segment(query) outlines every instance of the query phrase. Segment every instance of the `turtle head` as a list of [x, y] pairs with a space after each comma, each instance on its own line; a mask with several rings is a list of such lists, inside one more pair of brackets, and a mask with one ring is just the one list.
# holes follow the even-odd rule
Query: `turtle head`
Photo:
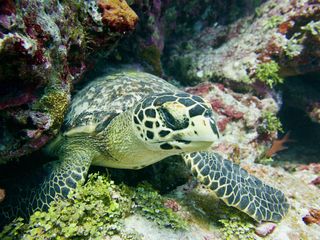
[[152, 95], [145, 98], [134, 108], [133, 121], [135, 132], [138, 138], [145, 142], [147, 147], [152, 150], [157, 150], [172, 151], [172, 154], [195, 151], [204, 150], [211, 146], [220, 137], [210, 104], [200, 97], [184, 93], [162, 93], [164, 94]]

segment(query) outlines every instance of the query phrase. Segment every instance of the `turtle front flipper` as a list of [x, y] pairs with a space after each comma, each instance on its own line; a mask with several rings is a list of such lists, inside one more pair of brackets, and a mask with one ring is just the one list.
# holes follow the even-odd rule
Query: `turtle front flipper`
[[215, 153], [205, 152], [192, 152], [194, 153], [184, 154], [182, 156], [188, 167], [190, 167], [193, 174], [195, 176], [204, 184], [214, 191], [218, 197], [224, 201], [227, 205], [235, 207], [244, 212], [253, 218], [258, 221], [270, 221], [277, 222], [281, 220], [288, 210], [289, 205], [284, 195], [281, 191], [266, 184], [257, 178], [249, 174], [246, 170], [242, 169], [239, 165], [235, 164], [228, 160], [224, 159], [219, 155]]
[[38, 210], [47, 210], [51, 201], [61, 198], [67, 197], [68, 193], [79, 184], [83, 184], [93, 157], [92, 152], [77, 148], [72, 151], [65, 151], [65, 153], [60, 154], [60, 160], [48, 163], [30, 175], [21, 176], [17, 179], [10, 180], [4, 187], [6, 191], [6, 196], [4, 200], [0, 205], [0, 225], [5, 224], [17, 217], [29, 217], [34, 212]]

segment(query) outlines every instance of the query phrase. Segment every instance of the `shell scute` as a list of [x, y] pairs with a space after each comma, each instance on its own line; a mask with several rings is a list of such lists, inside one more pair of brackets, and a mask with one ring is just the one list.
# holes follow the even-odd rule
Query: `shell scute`
[[88, 127], [91, 129], [86, 129], [86, 126], [98, 126], [104, 122], [106, 126], [114, 116], [119, 114], [134, 106], [137, 102], [146, 96], [153, 93], [178, 92], [178, 90], [164, 80], [148, 73], [138, 72], [130, 72], [127, 71], [101, 77], [91, 82], [74, 96], [65, 119], [63, 127], [64, 132], [76, 131], [72, 129], [78, 128], [77, 131], [91, 132], [94, 127]]

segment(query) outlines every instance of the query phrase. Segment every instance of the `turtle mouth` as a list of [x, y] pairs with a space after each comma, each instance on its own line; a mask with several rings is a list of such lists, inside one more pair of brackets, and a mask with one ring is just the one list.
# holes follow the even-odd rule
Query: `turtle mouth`
[[190, 144], [192, 142], [189, 140], [174, 140], [177, 142], [186, 144]]
[[161, 144], [164, 143], [180, 143], [185, 144], [200, 143], [213, 143], [213, 141], [208, 141], [204, 140], [200, 141], [202, 140], [198, 141], [199, 140], [193, 141], [189, 140], [175, 139], [176, 140], [168, 141], [162, 141], [152, 142], [155, 143]]
[[199, 140], [193, 140], [193, 141], [182, 139], [178, 139], [180, 140], [175, 140], [167, 142], [171, 145], [175, 147], [174, 148], [183, 150], [184, 151], [197, 151], [204, 150], [209, 148], [213, 145], [213, 141]]

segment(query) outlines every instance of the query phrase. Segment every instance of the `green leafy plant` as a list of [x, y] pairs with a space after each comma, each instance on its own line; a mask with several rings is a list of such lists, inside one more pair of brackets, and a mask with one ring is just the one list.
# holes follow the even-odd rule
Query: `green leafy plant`
[[274, 61], [273, 60], [265, 63], [263, 63], [258, 65], [255, 73], [257, 78], [266, 84], [271, 88], [275, 85], [281, 83], [283, 83], [284, 79], [281, 77], [280, 77], [278, 73], [280, 68], [278, 64]]
[[311, 22], [310, 22], [306, 25], [300, 28], [303, 30], [309, 32], [313, 35], [316, 36], [316, 35], [320, 35], [320, 21], [316, 21], [316, 22], [312, 20]]
[[284, 18], [281, 16], [279, 16], [275, 15], [277, 16], [273, 16], [269, 18], [268, 19], [265, 23], [264, 25], [264, 29], [266, 30], [271, 29], [277, 27], [278, 27], [278, 26], [282, 21], [283, 23]]
[[283, 132], [282, 124], [275, 114], [271, 112], [266, 112], [262, 114], [262, 123], [258, 128], [258, 130], [260, 133], [271, 134], [278, 131]]
[[301, 33], [295, 33], [287, 42], [284, 46], [284, 51], [286, 55], [287, 56], [291, 59], [301, 54], [303, 47], [301, 39]]

